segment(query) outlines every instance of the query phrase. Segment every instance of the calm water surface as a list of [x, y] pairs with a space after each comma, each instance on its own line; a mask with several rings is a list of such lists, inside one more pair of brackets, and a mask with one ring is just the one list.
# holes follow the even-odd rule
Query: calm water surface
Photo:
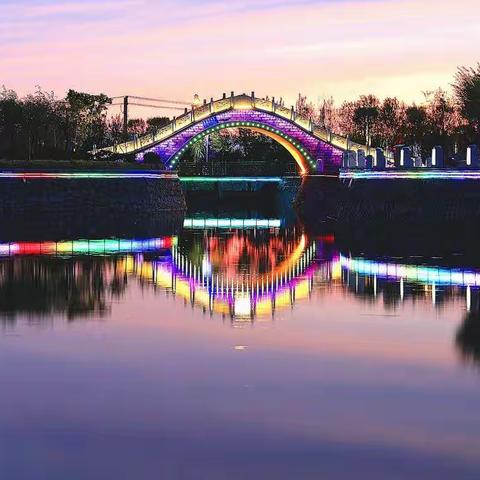
[[225, 224], [206, 229], [189, 224], [178, 238], [139, 243], [3, 245], [0, 260], [0, 478], [10, 479], [243, 479], [247, 478], [356, 479], [478, 479], [480, 474], [480, 323], [477, 265], [440, 258], [354, 258], [337, 246], [332, 236], [308, 237], [299, 227], [285, 229], [264, 225], [228, 228]]

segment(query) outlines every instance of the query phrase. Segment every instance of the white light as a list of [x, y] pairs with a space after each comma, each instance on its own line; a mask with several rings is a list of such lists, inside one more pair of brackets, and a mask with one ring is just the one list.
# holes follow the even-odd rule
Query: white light
[[235, 299], [234, 308], [235, 315], [240, 316], [250, 316], [251, 312], [251, 302], [249, 297], [247, 296], [240, 296]]

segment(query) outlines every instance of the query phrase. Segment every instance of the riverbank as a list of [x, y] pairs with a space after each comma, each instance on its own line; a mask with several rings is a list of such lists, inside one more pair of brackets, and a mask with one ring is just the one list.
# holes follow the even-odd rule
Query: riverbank
[[44, 171], [48, 172], [53, 171], [130, 171], [162, 171], [161, 166], [153, 164], [146, 164], [130, 162], [110, 161], [76, 160], [34, 160], [30, 161], [22, 160], [10, 160], [0, 159], [0, 171]]
[[315, 231], [334, 231], [347, 237], [363, 237], [370, 242], [383, 240], [388, 243], [392, 238], [404, 235], [409, 236], [431, 232], [442, 232], [446, 229], [467, 234], [477, 235], [480, 230], [480, 180], [434, 179], [415, 178], [411, 179], [371, 179], [339, 180], [335, 178], [321, 177], [306, 177], [303, 182], [296, 200], [296, 206], [303, 221]]
[[154, 237], [176, 234], [181, 225], [186, 207], [184, 195], [177, 174], [148, 170], [141, 171], [115, 170], [57, 168], [53, 170], [35, 168], [3, 169], [0, 175], [0, 240], [43, 239], [61, 240], [65, 238]]

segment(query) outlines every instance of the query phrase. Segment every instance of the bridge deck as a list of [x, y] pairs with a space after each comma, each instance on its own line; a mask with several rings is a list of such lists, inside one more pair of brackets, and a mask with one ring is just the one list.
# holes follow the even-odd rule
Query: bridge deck
[[298, 114], [293, 110], [280, 105], [273, 100], [269, 100], [248, 96], [244, 94], [209, 102], [200, 107], [194, 109], [175, 119], [168, 125], [156, 131], [123, 143], [93, 151], [93, 155], [101, 151], [122, 154], [130, 154], [140, 152], [154, 145], [164, 141], [181, 131], [199, 122], [204, 121], [217, 114], [231, 110], [252, 110], [271, 113], [281, 118], [289, 121], [306, 131], [318, 139], [343, 151], [350, 150], [356, 151], [361, 149], [368, 150], [366, 146], [349, 141], [349, 139], [331, 132], [321, 126], [314, 124], [311, 119], [306, 118]]

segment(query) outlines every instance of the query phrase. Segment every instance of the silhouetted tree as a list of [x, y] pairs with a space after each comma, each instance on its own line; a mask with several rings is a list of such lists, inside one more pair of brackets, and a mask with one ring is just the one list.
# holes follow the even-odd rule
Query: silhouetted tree
[[9, 158], [15, 158], [21, 144], [20, 137], [22, 129], [23, 115], [22, 106], [16, 93], [12, 90], [7, 90], [4, 86], [0, 92], [0, 157], [5, 156]]
[[101, 146], [106, 138], [107, 128], [106, 118], [108, 105], [111, 104], [111, 99], [104, 94], [94, 95], [77, 91], [70, 89], [67, 94], [66, 99], [67, 113], [67, 152], [82, 154], [91, 149], [94, 145]]
[[480, 316], [479, 312], [469, 312], [465, 317], [463, 322], [456, 334], [455, 341], [456, 346], [463, 360], [480, 367]]
[[136, 136], [144, 135], [147, 131], [147, 122], [143, 119], [140, 118], [136, 119], [129, 119], [127, 125], [127, 130], [129, 135], [131, 136], [138, 135]]
[[405, 116], [404, 133], [405, 143], [410, 145], [419, 150], [421, 154], [427, 153], [424, 148], [424, 139], [428, 132], [427, 119], [427, 115], [425, 107], [414, 105], [406, 108]]
[[362, 132], [364, 143], [370, 146], [373, 131], [379, 115], [379, 101], [374, 95], [368, 95], [364, 96], [361, 96], [355, 107], [353, 115], [353, 121]]
[[301, 116], [309, 119], [315, 117], [315, 108], [312, 103], [308, 101], [307, 97], [299, 93], [296, 103], [295, 107], [295, 111]]
[[123, 142], [123, 121], [122, 116], [118, 114], [111, 117], [107, 122], [107, 143], [111, 145], [117, 143]]
[[463, 116], [469, 122], [471, 131], [476, 141], [478, 141], [480, 136], [480, 63], [475, 67], [470, 68], [466, 67], [460, 67], [457, 72], [453, 86], [455, 96]]
[[171, 121], [168, 117], [153, 117], [148, 119], [147, 120], [147, 130], [148, 132], [152, 132], [160, 129], [168, 125]]
[[376, 137], [378, 138], [379, 144], [390, 150], [393, 146], [401, 141], [402, 133], [402, 126], [405, 122], [405, 105], [396, 98], [386, 98], [379, 108], [377, 125], [376, 130]]

